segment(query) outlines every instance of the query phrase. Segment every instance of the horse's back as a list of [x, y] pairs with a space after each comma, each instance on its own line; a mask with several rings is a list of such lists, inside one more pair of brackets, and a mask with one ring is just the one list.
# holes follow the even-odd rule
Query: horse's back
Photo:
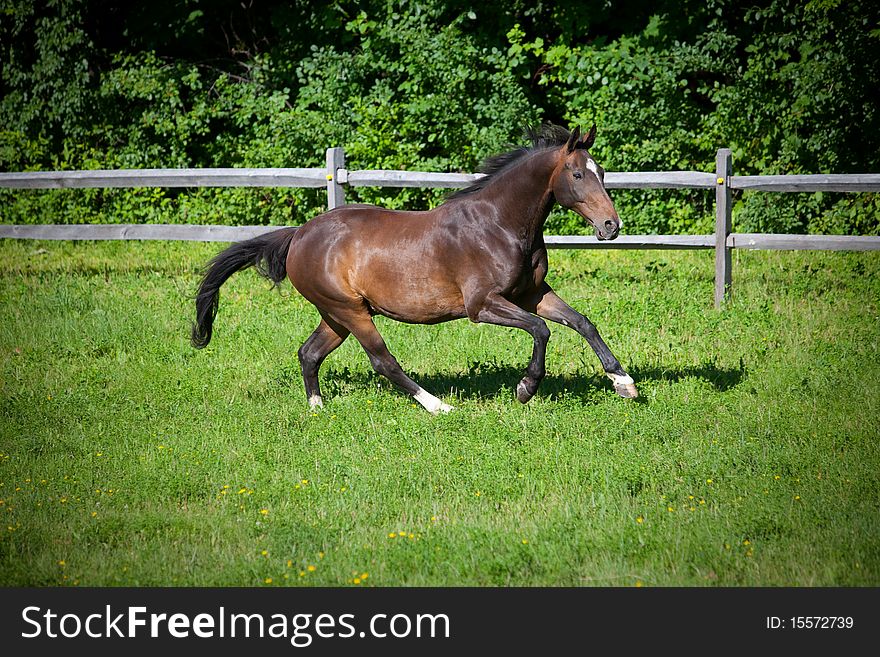
[[369, 311], [411, 323], [433, 323], [464, 316], [464, 308], [456, 278], [451, 237], [441, 211], [416, 212], [394, 211], [370, 205], [346, 205], [316, 217], [301, 227], [292, 241], [287, 260], [288, 274], [296, 289], [320, 309], [337, 304], [366, 304]]

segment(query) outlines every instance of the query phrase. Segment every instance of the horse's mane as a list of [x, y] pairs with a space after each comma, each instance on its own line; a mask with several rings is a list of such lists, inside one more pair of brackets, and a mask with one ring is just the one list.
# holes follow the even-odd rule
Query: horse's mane
[[571, 135], [570, 131], [563, 127], [550, 123], [536, 127], [527, 127], [524, 132], [524, 138], [530, 142], [529, 146], [516, 147], [506, 152], [486, 158], [479, 167], [479, 173], [487, 174], [473, 183], [468, 187], [455, 192], [447, 196], [450, 200], [475, 193], [485, 188], [494, 178], [500, 172], [507, 169], [530, 153], [547, 148], [558, 147], [567, 143]]

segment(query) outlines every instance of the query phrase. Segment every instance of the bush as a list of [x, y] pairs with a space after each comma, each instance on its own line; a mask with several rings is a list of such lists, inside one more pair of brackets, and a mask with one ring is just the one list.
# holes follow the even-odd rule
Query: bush
[[[484, 157], [519, 143], [523, 127], [547, 117], [562, 123], [600, 126], [594, 154], [608, 170], [713, 170], [716, 148], [730, 147], [738, 174], [880, 171], [880, 122], [874, 94], [880, 83], [875, 54], [880, 41], [874, 2], [769, 0], [742, 11], [720, 0], [635, 2], [623, 16], [599, 2], [562, 0], [550, 6], [513, 3], [479, 14], [459, 0], [341, 2], [325, 5], [267, 0], [258, 7], [233, 1], [155, 0], [150, 10], [82, 0], [5, 0], [0, 17], [3, 97], [0, 101], [0, 168], [4, 170], [157, 167], [322, 167], [326, 147], [344, 146], [350, 168], [473, 171]], [[1, 191], [3, 222], [132, 222], [258, 224], [299, 224], [322, 210], [325, 200], [321, 190], [281, 189]], [[879, 233], [876, 195], [751, 194], [734, 196], [737, 231]], [[712, 191], [618, 191], [611, 193], [629, 233], [703, 233], [712, 231], [714, 202]], [[424, 208], [442, 202], [444, 190], [350, 188], [347, 199], [402, 208]], [[588, 231], [575, 214], [556, 210], [545, 227], [551, 234]]]

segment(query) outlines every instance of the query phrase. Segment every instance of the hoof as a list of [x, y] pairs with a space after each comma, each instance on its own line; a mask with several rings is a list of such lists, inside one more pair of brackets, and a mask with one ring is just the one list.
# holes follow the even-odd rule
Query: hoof
[[615, 392], [620, 396], [624, 398], [638, 398], [638, 392], [631, 377], [625, 373], [619, 374], [608, 372], [605, 373], [612, 382]]
[[534, 394], [534, 392], [529, 392], [528, 386], [526, 385], [525, 381], [521, 381], [517, 386], [516, 391], [516, 396], [519, 401], [524, 404], [530, 401]]
[[310, 409], [314, 410], [319, 408], [323, 408], [322, 397], [319, 395], [313, 395], [309, 400]]
[[616, 393], [620, 396], [624, 398], [633, 399], [638, 397], [638, 393], [637, 389], [635, 385], [630, 383], [631, 384], [615, 384], [614, 387]]
[[455, 408], [447, 404], [441, 402], [439, 406], [429, 408], [425, 407], [432, 415], [437, 416], [449, 413]]

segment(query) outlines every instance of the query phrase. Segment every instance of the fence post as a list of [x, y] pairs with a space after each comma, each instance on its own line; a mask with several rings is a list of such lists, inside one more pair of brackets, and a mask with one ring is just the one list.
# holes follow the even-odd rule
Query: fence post
[[727, 247], [727, 239], [731, 232], [731, 189], [728, 181], [732, 171], [731, 152], [727, 147], [717, 150], [716, 159], [716, 187], [715, 260], [715, 308], [721, 308], [729, 292], [731, 284], [731, 249]]
[[345, 196], [344, 189], [341, 183], [346, 181], [340, 179], [341, 175], [345, 170], [345, 158], [344, 149], [340, 147], [335, 147], [326, 149], [327, 186], [328, 210], [330, 210], [345, 204]]

